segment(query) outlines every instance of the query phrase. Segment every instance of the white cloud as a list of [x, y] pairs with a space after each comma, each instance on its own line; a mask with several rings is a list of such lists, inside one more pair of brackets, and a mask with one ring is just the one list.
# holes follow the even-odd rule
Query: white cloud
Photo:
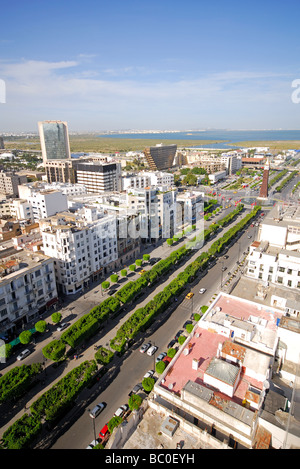
[[[74, 60], [53, 62], [26, 60], [15, 63], [0, 61], [0, 78], [5, 80], [7, 91], [6, 112], [13, 120], [13, 112], [32, 109], [36, 114], [36, 121], [46, 118], [47, 111], [52, 117], [54, 111], [71, 117], [78, 122], [87, 120], [92, 116], [99, 115], [104, 124], [108, 116], [117, 122], [124, 121], [123, 128], [128, 127], [127, 122], [130, 118], [133, 126], [145, 127], [142, 120], [149, 116], [155, 127], [155, 119], [165, 119], [173, 122], [177, 117], [178, 123], [175, 128], [181, 127], [182, 120], [199, 115], [204, 120], [205, 113], [211, 115], [215, 112], [219, 119], [223, 118], [225, 126], [234, 113], [240, 113], [240, 120], [247, 111], [252, 116], [269, 112], [271, 104], [278, 113], [290, 100], [290, 89], [292, 78], [284, 74], [250, 71], [223, 71], [207, 74], [203, 73], [196, 77], [182, 79], [176, 74], [167, 74], [168, 79], [163, 79], [156, 74], [156, 79], [147, 80], [147, 69], [143, 67], [127, 67], [123, 69], [92, 69], [90, 61], [86, 69], [85, 60], [88, 55], [81, 54]], [[199, 123], [195, 122], [195, 128]]]

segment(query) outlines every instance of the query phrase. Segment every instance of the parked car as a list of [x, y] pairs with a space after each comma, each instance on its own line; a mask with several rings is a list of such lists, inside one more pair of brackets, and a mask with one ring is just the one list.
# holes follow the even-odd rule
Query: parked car
[[142, 353], [144, 353], [151, 347], [151, 343], [146, 343], [142, 345], [140, 349], [141, 354]]
[[62, 323], [57, 327], [57, 331], [61, 331], [68, 327], [69, 325], [69, 323]]
[[107, 424], [105, 424], [99, 433], [99, 438], [102, 440], [106, 438], [109, 434], [109, 432]]
[[151, 378], [154, 374], [154, 370], [151, 370], [147, 371], [143, 378], [143, 379], [147, 378]]
[[122, 405], [118, 408], [114, 414], [114, 416], [121, 417], [126, 413], [129, 408], [130, 407], [126, 404]]
[[137, 393], [143, 388], [141, 383], [139, 383], [135, 385], [128, 395], [131, 396], [132, 394], [136, 394]]
[[160, 353], [156, 359], [156, 363], [157, 363], [165, 358], [167, 354], [165, 352], [161, 352], [163, 353]]
[[147, 351], [147, 355], [151, 356], [157, 351], [158, 347], [154, 345], [152, 345]]
[[103, 410], [105, 406], [106, 405], [102, 402], [98, 404], [91, 410], [91, 411], [89, 415], [90, 415], [91, 418], [96, 418]]
[[86, 449], [92, 449], [97, 445], [99, 444], [99, 440], [97, 439], [95, 440], [94, 440], [88, 445]]
[[174, 339], [170, 341], [167, 347], [168, 349], [173, 347], [176, 343], [176, 340]]
[[29, 349], [27, 349], [23, 350], [17, 357], [17, 360], [21, 361], [22, 360], [32, 353]]
[[206, 290], [205, 288], [201, 288], [199, 291], [200, 294], [204, 294]]

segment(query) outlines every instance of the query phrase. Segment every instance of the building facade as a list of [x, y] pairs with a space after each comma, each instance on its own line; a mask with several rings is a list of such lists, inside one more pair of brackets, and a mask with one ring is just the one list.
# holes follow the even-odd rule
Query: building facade
[[52, 259], [40, 253], [31, 253], [23, 251], [1, 260], [0, 267], [0, 335], [13, 334], [14, 331], [19, 329], [25, 324], [38, 318], [40, 314], [57, 301], [57, 292], [54, 271], [53, 259]]
[[167, 169], [171, 168], [173, 165], [177, 150], [177, 145], [174, 144], [170, 145], [165, 145], [159, 144], [152, 147], [147, 147], [144, 151], [145, 156], [150, 169], [150, 170], [155, 171]]
[[40, 223], [43, 242], [43, 249], [45, 254], [54, 259], [55, 272], [58, 289], [65, 294], [73, 294], [81, 290], [96, 278], [100, 278], [115, 269], [118, 256], [117, 241], [117, 233], [116, 218], [112, 216], [104, 216], [98, 212], [96, 207], [85, 207], [82, 212], [80, 220], [79, 214], [61, 213], [56, 216], [43, 220]]

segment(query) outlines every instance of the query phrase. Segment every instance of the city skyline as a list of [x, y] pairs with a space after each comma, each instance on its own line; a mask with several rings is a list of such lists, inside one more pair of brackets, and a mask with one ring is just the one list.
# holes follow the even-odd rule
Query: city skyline
[[0, 103], [1, 132], [23, 132], [37, 130], [37, 121], [50, 120], [67, 121], [71, 131], [83, 132], [105, 130], [140, 129], [205, 129], [209, 128], [246, 129], [298, 129], [300, 105], [292, 101], [293, 82], [300, 78], [300, 67], [296, 59], [300, 55], [297, 35], [297, 22], [300, 7], [297, 1], [291, 0], [283, 5], [269, 1], [262, 4], [257, 1], [251, 2], [251, 8], [234, 0], [225, 4], [220, 1], [206, 3], [189, 0], [183, 8], [180, 1], [153, 2], [146, 4], [132, 0], [126, 3], [118, 1], [109, 4], [87, 0], [83, 7], [80, 1], [72, 2], [72, 8], [66, 3], [51, 2], [40, 8], [37, 1], [33, 0], [25, 5], [19, 1], [2, 7], [4, 21], [0, 35], [1, 58], [0, 63], [0, 79], [5, 85], [5, 103]]

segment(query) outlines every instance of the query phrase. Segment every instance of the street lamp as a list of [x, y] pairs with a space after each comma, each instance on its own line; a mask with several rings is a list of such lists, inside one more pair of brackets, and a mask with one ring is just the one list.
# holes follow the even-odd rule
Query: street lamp
[[[95, 418], [92, 418], [93, 424], [94, 439], [96, 442], [96, 433], [95, 422]], [[91, 411], [91, 409], [88, 409], [89, 414]]]

